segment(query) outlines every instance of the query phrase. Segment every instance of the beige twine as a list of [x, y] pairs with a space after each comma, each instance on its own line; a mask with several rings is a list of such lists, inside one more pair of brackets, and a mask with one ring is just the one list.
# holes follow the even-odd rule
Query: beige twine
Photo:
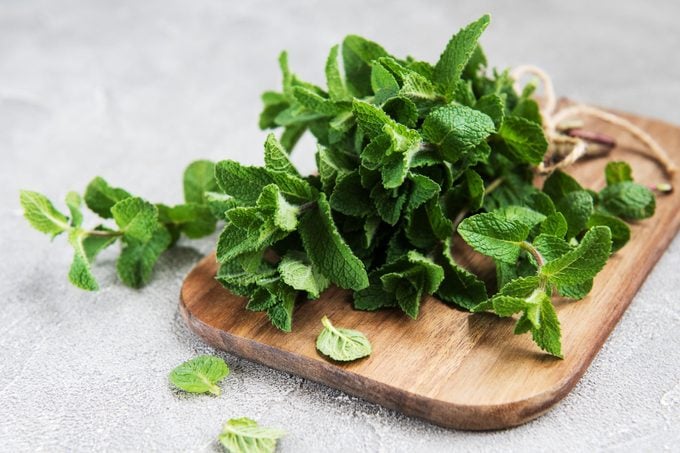
[[541, 110], [543, 121], [543, 126], [552, 148], [562, 144], [571, 147], [568, 154], [558, 162], [546, 165], [543, 161], [537, 168], [538, 172], [542, 174], [549, 173], [557, 169], [570, 166], [587, 153], [587, 142], [581, 138], [569, 136], [559, 131], [559, 126], [566, 120], [581, 116], [591, 116], [617, 126], [628, 132], [642, 143], [651, 153], [650, 157], [660, 164], [670, 180], [678, 168], [664, 149], [647, 133], [629, 121], [619, 116], [588, 105], [580, 104], [573, 105], [558, 109], [556, 96], [551, 78], [540, 68], [530, 65], [524, 65], [514, 68], [511, 74], [515, 81], [516, 87], [519, 91], [519, 82], [522, 77], [528, 74], [535, 76], [543, 86], [543, 100]]

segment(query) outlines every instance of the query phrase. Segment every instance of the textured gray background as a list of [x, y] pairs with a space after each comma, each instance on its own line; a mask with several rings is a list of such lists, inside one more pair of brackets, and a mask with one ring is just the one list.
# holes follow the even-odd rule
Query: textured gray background
[[[70, 287], [65, 276], [71, 257], [63, 237], [52, 243], [29, 228], [21, 217], [17, 199], [18, 188], [30, 188], [60, 199], [69, 189], [81, 190], [95, 174], [153, 200], [176, 203], [181, 198], [180, 178], [184, 165], [192, 158], [229, 158], [259, 163], [264, 135], [256, 126], [260, 91], [280, 85], [276, 59], [279, 49], [289, 48], [293, 70], [319, 83], [328, 48], [350, 32], [367, 35], [399, 54], [411, 53], [434, 61], [453, 31], [486, 11], [493, 13], [493, 23], [482, 40], [494, 65], [538, 64], [553, 74], [558, 92], [574, 98], [680, 122], [679, 3], [611, 1], [433, 2], [416, 9], [413, 1], [365, 2], [344, 0], [335, 2], [170, 2], [0, 1], [0, 251], [0, 450], [7, 451], [211, 451], [219, 448], [214, 439], [227, 418], [247, 415], [268, 425], [284, 427], [290, 433], [281, 443], [281, 451], [396, 451], [505, 450], [528, 451], [544, 449], [643, 451], [680, 449], [680, 311], [678, 307], [680, 242], [677, 238], [655, 269], [584, 378], [562, 403], [542, 418], [510, 431], [479, 433], [446, 430], [310, 382], [221, 353], [233, 368], [220, 398], [181, 395], [169, 389], [166, 376], [171, 367], [199, 353], [214, 353], [186, 329], [177, 313], [177, 296], [183, 276], [212, 245], [215, 238], [183, 244], [162, 258], [152, 283], [141, 291], [128, 290], [115, 280], [113, 251], [104, 255], [94, 269], [103, 289], [93, 295]], [[294, 156], [304, 171], [312, 168], [311, 146]]]

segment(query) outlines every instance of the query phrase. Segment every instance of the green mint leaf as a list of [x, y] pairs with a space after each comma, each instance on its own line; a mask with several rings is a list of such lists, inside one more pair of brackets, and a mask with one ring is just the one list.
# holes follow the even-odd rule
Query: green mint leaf
[[372, 65], [371, 76], [371, 85], [374, 96], [374, 102], [378, 104], [382, 104], [387, 100], [397, 95], [400, 91], [400, 87], [397, 81], [390, 71], [388, 71], [381, 63], [375, 63]]
[[417, 208], [437, 195], [441, 189], [439, 184], [426, 176], [418, 174], [413, 174], [408, 177], [412, 183], [411, 190], [406, 207], [406, 211], [409, 212]]
[[305, 121], [315, 119], [318, 117], [330, 117], [335, 116], [342, 112], [342, 108], [338, 106], [331, 100], [322, 96], [313, 90], [302, 86], [296, 86], [294, 89], [294, 95], [297, 102], [308, 110], [315, 113], [317, 115], [308, 115]]
[[131, 197], [118, 202], [111, 208], [111, 213], [117, 225], [125, 236], [143, 242], [149, 241], [156, 228], [158, 217], [158, 209], [150, 203], [138, 197]]
[[541, 224], [540, 229], [540, 233], [555, 236], [560, 238], [564, 238], [568, 230], [568, 225], [566, 219], [563, 214], [559, 212], [555, 212], [555, 213], [548, 215], [545, 220]]
[[529, 229], [524, 223], [504, 219], [493, 213], [484, 213], [469, 217], [461, 222], [458, 228], [458, 232], [467, 243], [478, 252], [503, 262], [514, 264], [520, 255], [521, 243], [528, 237]]
[[93, 291], [97, 290], [99, 286], [91, 271], [90, 262], [90, 258], [84, 245], [84, 241], [87, 237], [86, 232], [80, 229], [72, 229], [69, 233], [69, 240], [74, 250], [74, 257], [68, 274], [69, 280], [76, 287], [86, 290]]
[[305, 202], [314, 200], [315, 190], [305, 180], [287, 173], [275, 171], [270, 171], [264, 168], [251, 166], [245, 166], [233, 161], [226, 160], [216, 163], [216, 175], [217, 181], [222, 191], [238, 200], [250, 204], [254, 204], [265, 186], [273, 183], [277, 185], [283, 194], [293, 202]]
[[228, 195], [217, 192], [205, 192], [205, 200], [214, 218], [220, 220], [224, 220], [226, 211], [234, 207], [238, 204], [237, 200]]
[[264, 153], [265, 166], [268, 170], [288, 173], [296, 176], [300, 176], [298, 172], [290, 160], [287, 152], [273, 134], [269, 134], [266, 139], [265, 144], [265, 155]]
[[78, 227], [82, 225], [83, 217], [81, 208], [82, 204], [82, 200], [80, 196], [77, 192], [71, 191], [66, 195], [65, 201], [70, 212], [71, 219], [69, 224], [73, 227]]
[[353, 305], [355, 309], [367, 311], [374, 311], [381, 308], [389, 307], [393, 307], [397, 305], [396, 301], [393, 296], [384, 290], [381, 282], [378, 280], [371, 283], [368, 287], [354, 293], [353, 298]]
[[623, 182], [629, 181], [633, 181], [632, 172], [630, 165], [625, 162], [609, 162], [606, 167], [605, 170], [606, 183], [608, 186]]
[[228, 420], [224, 426], [223, 430], [219, 436], [219, 440], [225, 449], [231, 453], [273, 453], [276, 448], [277, 440], [284, 436], [286, 432], [280, 429], [259, 426], [257, 422], [251, 419], [245, 418], [237, 418]]
[[155, 264], [162, 253], [171, 245], [172, 241], [170, 233], [163, 226], [159, 225], [146, 243], [132, 238], [128, 236], [124, 237], [124, 245], [116, 264], [117, 272], [120, 279], [127, 285], [134, 288], [140, 287], [149, 282]]
[[354, 35], [348, 35], [344, 40], [342, 44], [342, 55], [347, 87], [352, 94], [358, 97], [364, 97], [372, 94], [370, 79], [371, 77], [371, 63], [375, 60], [384, 56], [388, 56], [387, 52], [379, 45], [362, 37]]
[[487, 138], [495, 130], [495, 126], [491, 118], [482, 112], [460, 105], [450, 105], [435, 109], [426, 117], [422, 127], [422, 134], [424, 139], [438, 146], [444, 158], [449, 162], [454, 163], [463, 158], [475, 147]]
[[85, 202], [89, 209], [104, 218], [112, 218], [111, 208], [117, 203], [132, 196], [124, 189], [112, 187], [101, 177], [95, 177], [87, 186], [84, 197]]
[[329, 200], [331, 207], [337, 211], [347, 215], [359, 217], [364, 217], [374, 212], [374, 208], [368, 193], [361, 185], [361, 179], [357, 170], [342, 176], [338, 181]]
[[545, 181], [542, 190], [556, 203], [562, 200], [568, 193], [585, 190], [574, 178], [559, 170], [555, 170]]
[[559, 285], [575, 285], [591, 279], [600, 271], [606, 262], [611, 252], [611, 233], [608, 227], [596, 226], [586, 233], [578, 247], [554, 260], [547, 262], [540, 271], [540, 275], [552, 283]]
[[257, 201], [257, 205], [262, 211], [271, 216], [274, 225], [282, 231], [290, 232], [296, 229], [298, 221], [297, 217], [300, 211], [299, 207], [288, 203], [282, 194], [278, 186], [273, 183], [264, 187]]
[[321, 321], [324, 327], [316, 341], [316, 347], [319, 352], [337, 361], [353, 361], [370, 355], [372, 351], [371, 344], [364, 334], [356, 330], [334, 327], [330, 320], [325, 315]]
[[450, 239], [447, 239], [444, 244], [442, 252], [442, 259], [438, 263], [442, 266], [444, 273], [444, 278], [438, 288], [436, 293], [437, 297], [445, 302], [454, 304], [469, 310], [488, 298], [487, 291], [484, 282], [457, 264], [454, 259], [451, 253], [451, 248]]
[[630, 228], [625, 222], [614, 216], [599, 212], [595, 212], [589, 217], [587, 224], [588, 229], [597, 226], [605, 226], [610, 229], [612, 236], [612, 252], [618, 251], [620, 249], [629, 241], [631, 232], [630, 233]]
[[67, 217], [56, 209], [49, 199], [43, 195], [36, 192], [22, 190], [20, 193], [20, 202], [24, 212], [24, 216], [33, 228], [43, 233], [51, 235], [53, 237], [69, 229], [70, 228]]
[[433, 75], [433, 79], [441, 88], [444, 93], [448, 94], [452, 93], [456, 84], [459, 80], [465, 68], [477, 47], [477, 41], [490, 22], [490, 18], [487, 14], [476, 21], [463, 28], [451, 38], [434, 68]]
[[509, 221], [523, 223], [530, 229], [546, 220], [546, 216], [534, 210], [524, 206], [510, 205], [493, 212], [499, 216]]
[[368, 277], [363, 264], [353, 253], [338, 231], [331, 215], [331, 210], [324, 194], [321, 193], [318, 200], [318, 209], [312, 209], [301, 215], [299, 223], [299, 231], [305, 250], [313, 265], [317, 267], [323, 275], [338, 286], [348, 289], [359, 290], [368, 286]]
[[221, 395], [221, 390], [217, 383], [226, 377], [229, 373], [229, 368], [222, 358], [206, 355], [202, 355], [183, 363], [171, 371], [169, 378], [170, 382], [176, 387], [187, 392], [194, 393], [210, 393], [214, 395]]
[[502, 295], [497, 295], [491, 299], [493, 310], [498, 316], [504, 317], [508, 317], [527, 308], [527, 304], [526, 300], [517, 297]]
[[556, 236], [544, 234], [540, 234], [534, 239], [533, 244], [540, 253], [544, 260], [548, 261], [552, 261], [571, 251], [572, 247], [563, 239]]
[[510, 115], [504, 119], [498, 133], [505, 143], [509, 152], [510, 157], [518, 161], [535, 165], [541, 163], [548, 146], [542, 127], [538, 124], [521, 117]]
[[266, 310], [269, 318], [273, 325], [284, 332], [291, 332], [292, 328], [292, 319], [295, 300], [295, 291], [283, 285], [279, 287], [279, 294], [275, 295], [277, 299], [277, 303]]
[[198, 160], [193, 162], [184, 170], [183, 181], [184, 198], [186, 203], [206, 204], [205, 193], [217, 191], [218, 187], [215, 177], [215, 164], [207, 160]]
[[218, 184], [221, 190], [226, 194], [236, 199], [247, 203], [254, 204], [265, 186], [273, 182], [271, 177], [265, 168], [250, 166], [245, 166], [233, 161], [227, 160], [216, 163], [215, 173]]
[[177, 235], [181, 232], [191, 239], [204, 237], [214, 232], [216, 225], [216, 220], [209, 206], [195, 203], [188, 203], [171, 207], [161, 204], [157, 205], [159, 221], [163, 224], [172, 232], [176, 232]]
[[650, 217], [654, 214], [656, 204], [655, 197], [652, 191], [646, 187], [630, 181], [625, 181], [606, 186], [599, 194], [599, 199], [602, 206], [606, 211], [616, 216], [631, 220], [640, 220]]
[[338, 52], [339, 48], [335, 44], [331, 49], [326, 62], [325, 71], [329, 97], [334, 101], [341, 101], [346, 99], [349, 97], [349, 93], [346, 88], [338, 65]]
[[533, 339], [539, 347], [555, 357], [562, 358], [561, 341], [561, 331], [559, 321], [553, 305], [550, 298], [547, 294], [542, 293], [539, 304], [540, 315], [540, 328], [533, 327], [531, 331]]
[[488, 94], [479, 98], [474, 105], [474, 109], [482, 112], [491, 118], [497, 131], [500, 128], [503, 122], [505, 114], [505, 102], [498, 94]]
[[278, 266], [278, 270], [282, 279], [286, 284], [299, 291], [306, 291], [309, 297], [315, 299], [319, 297], [321, 292], [325, 290], [329, 285], [329, 281], [321, 274], [305, 259], [304, 255], [291, 252], [284, 256]]
[[588, 220], [593, 212], [594, 206], [591, 194], [585, 190], [568, 192], [556, 205], [556, 209], [563, 215], [567, 222], [568, 226], [566, 236], [568, 238], [574, 237], [584, 230]]

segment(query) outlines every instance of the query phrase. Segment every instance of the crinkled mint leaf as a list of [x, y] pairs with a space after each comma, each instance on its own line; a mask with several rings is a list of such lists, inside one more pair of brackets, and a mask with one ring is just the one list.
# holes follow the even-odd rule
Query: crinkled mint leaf
[[610, 229], [612, 236], [612, 253], [623, 247], [630, 240], [630, 227], [625, 222], [614, 216], [604, 213], [598, 212], [594, 212], [588, 220], [587, 225], [588, 228], [592, 228], [596, 226], [605, 226]]
[[20, 201], [21, 205], [24, 210], [24, 216], [35, 229], [43, 233], [51, 235], [53, 237], [69, 229], [68, 217], [57, 210], [48, 198], [43, 195], [36, 192], [28, 191], [20, 191]]
[[358, 290], [368, 286], [368, 276], [362, 262], [357, 258], [339, 233], [331, 215], [331, 210], [324, 194], [321, 193], [317, 202], [319, 209], [311, 209], [300, 216], [299, 231], [305, 250], [313, 265], [317, 267], [329, 280], [341, 287], [348, 289]]
[[183, 177], [183, 186], [185, 202], [199, 204], [199, 205], [206, 204], [205, 193], [218, 191], [218, 186], [215, 177], [215, 164], [207, 160], [198, 160], [193, 162], [185, 169]]
[[297, 290], [306, 291], [309, 297], [315, 299], [319, 297], [321, 292], [325, 290], [329, 285], [328, 279], [317, 271], [302, 254], [291, 252], [284, 256], [278, 266], [278, 270], [283, 281], [288, 285]]
[[112, 187], [101, 177], [95, 177], [88, 185], [85, 192], [84, 197], [85, 202], [89, 209], [104, 218], [112, 218], [111, 208], [117, 203], [132, 196], [126, 191], [120, 188]]
[[508, 115], [504, 120], [499, 130], [498, 134], [506, 144], [510, 154], [510, 157], [519, 161], [535, 165], [541, 163], [544, 155], [547, 150], [548, 144], [541, 125], [530, 121], [524, 118], [512, 115]]
[[118, 202], [111, 208], [111, 213], [116, 223], [119, 227], [122, 233], [127, 237], [143, 242], [149, 241], [156, 228], [158, 217], [158, 209], [150, 203], [138, 197], [131, 197]]
[[70, 218], [71, 216], [70, 225], [73, 227], [78, 227], [82, 225], [83, 217], [81, 208], [82, 204], [82, 200], [80, 196], [77, 192], [71, 191], [66, 195], [65, 201], [70, 212]]
[[436, 64], [432, 75], [433, 79], [441, 88], [444, 93], [448, 94], [452, 93], [465, 68], [477, 47], [477, 41], [490, 22], [490, 15], [484, 15], [479, 19], [463, 28], [451, 38]]
[[566, 238], [573, 238], [585, 229], [587, 222], [594, 210], [594, 204], [591, 194], [585, 190], [567, 192], [564, 197], [557, 202], [556, 207], [557, 211], [561, 213], [567, 222], [568, 228], [567, 227]]
[[272, 171], [276, 171], [288, 173], [296, 176], [300, 176], [298, 172], [290, 160], [287, 152], [273, 134], [269, 134], [267, 137], [264, 145], [265, 149], [264, 159], [266, 168]]
[[436, 294], [442, 301], [455, 304], [469, 310], [476, 306], [481, 302], [487, 299], [487, 291], [484, 282], [468, 271], [456, 263], [451, 253], [451, 246], [450, 241], [448, 238], [444, 243], [442, 250], [442, 259], [438, 263], [442, 266], [444, 273], [444, 278], [438, 288]]
[[512, 264], [519, 258], [521, 243], [528, 237], [529, 229], [524, 223], [504, 219], [493, 213], [485, 213], [472, 216], [462, 221], [458, 227], [458, 232], [465, 241], [478, 252], [503, 262]]
[[147, 242], [143, 242], [126, 236], [124, 239], [124, 245], [116, 264], [117, 272], [119, 277], [126, 285], [136, 288], [149, 282], [155, 264], [162, 253], [170, 246], [172, 239], [166, 228], [158, 225]]
[[226, 377], [229, 373], [229, 368], [222, 358], [206, 355], [202, 355], [185, 362], [173, 369], [169, 376], [170, 382], [176, 387], [182, 390], [192, 393], [211, 393], [214, 395], [221, 395], [221, 390], [217, 383]]
[[371, 63], [375, 60], [384, 56], [388, 56], [387, 52], [378, 44], [356, 35], [348, 35], [344, 40], [342, 44], [342, 55], [347, 87], [354, 96], [361, 97], [368, 96], [372, 94], [370, 79], [371, 75]]
[[595, 226], [586, 233], [578, 247], [554, 260], [548, 262], [541, 268], [540, 275], [552, 283], [559, 285], [575, 285], [593, 278], [602, 268], [606, 262], [611, 252], [611, 233], [608, 227], [602, 226]]
[[560, 324], [556, 312], [549, 296], [543, 293], [539, 303], [540, 317], [540, 328], [532, 327], [531, 331], [533, 339], [539, 347], [555, 357], [562, 358], [561, 341], [561, 333]]
[[623, 182], [629, 181], [633, 181], [632, 170], [629, 164], [625, 162], [609, 162], [605, 168], [605, 172], [606, 182], [608, 186]]
[[644, 219], [650, 217], [654, 214], [656, 204], [655, 197], [652, 191], [646, 187], [630, 181], [625, 181], [606, 186], [599, 194], [599, 198], [601, 205], [607, 212], [625, 219], [636, 220]]
[[284, 436], [286, 432], [280, 429], [259, 426], [257, 422], [251, 419], [243, 417], [228, 420], [224, 426], [222, 432], [219, 436], [219, 441], [229, 453], [273, 453], [276, 448], [277, 440]]
[[324, 327], [317, 338], [316, 345], [318, 351], [336, 361], [353, 361], [370, 355], [372, 351], [371, 344], [364, 334], [356, 330], [341, 328], [336, 328], [325, 315], [321, 321]]
[[465, 157], [468, 152], [483, 141], [495, 130], [495, 126], [491, 118], [482, 112], [460, 105], [449, 105], [432, 110], [426, 118], [422, 126], [422, 134], [424, 139], [438, 146], [444, 158], [448, 161], [454, 163]]

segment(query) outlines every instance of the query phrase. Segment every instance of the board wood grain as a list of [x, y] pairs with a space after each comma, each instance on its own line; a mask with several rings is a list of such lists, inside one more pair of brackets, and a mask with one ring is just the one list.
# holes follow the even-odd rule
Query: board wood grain
[[[217, 268], [214, 255], [207, 256], [189, 273], [181, 289], [180, 310], [189, 327], [209, 344], [248, 359], [325, 384], [382, 405], [447, 427], [478, 430], [505, 428], [518, 425], [540, 416], [564, 397], [581, 377], [628, 306], [647, 275], [676, 234], [680, 225], [680, 189], [670, 194], [658, 196], [656, 213], [653, 218], [632, 224], [632, 240], [613, 257], [596, 279], [591, 295], [580, 301], [555, 300], [555, 304], [562, 327], [564, 360], [557, 359], [541, 352], [527, 335], [517, 336], [512, 333], [514, 320], [498, 318], [489, 314], [470, 314], [453, 308], [430, 297], [424, 301], [419, 318], [413, 321], [397, 310], [366, 312], [352, 310], [350, 294], [336, 288], [328, 289], [319, 300], [299, 303], [295, 310], [292, 333], [283, 333], [272, 326], [264, 313], [245, 311], [246, 300], [229, 294], [214, 278]], [[645, 183], [664, 182], [663, 173], [644, 153], [636, 141], [612, 126], [593, 120], [586, 123], [588, 129], [604, 132], [617, 138], [618, 146], [609, 157], [579, 162], [568, 171], [587, 187], [599, 189], [604, 186], [603, 168], [608, 160], [625, 160], [633, 164], [635, 180]], [[323, 359], [315, 349], [315, 340], [322, 327], [320, 321], [326, 314], [336, 326], [357, 329], [369, 336], [374, 352], [370, 357], [352, 363], [336, 364]], [[680, 128], [657, 120], [622, 114], [652, 134], [680, 163]], [[468, 251], [459, 241], [454, 254], [475, 270], [492, 274], [491, 263]], [[677, 174], [673, 185], [680, 187]]]

